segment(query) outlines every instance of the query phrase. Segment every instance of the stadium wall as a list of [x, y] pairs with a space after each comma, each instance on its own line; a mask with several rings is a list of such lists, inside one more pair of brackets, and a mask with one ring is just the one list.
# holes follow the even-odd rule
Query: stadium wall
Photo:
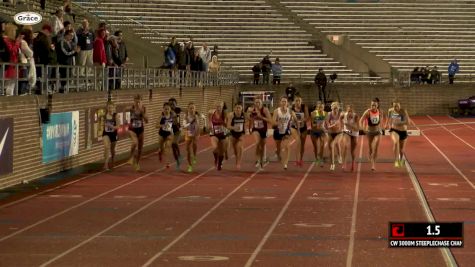
[[[17, 184], [90, 163], [102, 160], [103, 156], [103, 143], [91, 144], [85, 125], [90, 121], [90, 109], [104, 106], [107, 100], [107, 94], [103, 92], [88, 92], [85, 93], [56, 94], [52, 96], [51, 113], [79, 111], [79, 153], [66, 159], [44, 164], [42, 162], [42, 144], [41, 140], [42, 134], [39, 107], [45, 107], [48, 102], [46, 96], [24, 96], [0, 97], [0, 119], [7, 118], [13, 118], [14, 122], [13, 141], [13, 172], [6, 175], [0, 176], [0, 189]], [[207, 112], [218, 99], [226, 101], [228, 106], [232, 106], [235, 88], [231, 87], [189, 88], [162, 88], [151, 90], [122, 90], [113, 92], [113, 100], [116, 105], [133, 103], [133, 96], [138, 93], [143, 96], [143, 102], [147, 109], [150, 119], [149, 123], [145, 125], [145, 142], [144, 147], [154, 145], [157, 141], [157, 133], [155, 125], [158, 114], [164, 102], [174, 96], [177, 100], [180, 107], [185, 108], [189, 102], [194, 102], [200, 112]], [[130, 146], [129, 138], [118, 141], [116, 150], [118, 155], [122, 153], [128, 153]], [[0, 163], [7, 165], [6, 161]]]
[[[355, 110], [360, 114], [369, 107], [371, 99], [378, 97], [381, 101], [381, 105], [384, 110], [388, 109], [391, 102], [394, 98], [398, 98], [403, 106], [407, 109], [410, 115], [450, 115], [450, 107], [457, 106], [457, 101], [475, 95], [475, 90], [471, 84], [458, 84], [450, 85], [446, 84], [438, 85], [416, 85], [405, 88], [396, 88], [391, 85], [376, 85], [360, 84], [361, 85], [333, 84], [328, 83], [326, 91], [331, 93], [329, 99], [337, 100], [336, 94], [339, 94], [341, 103], [345, 104], [352, 104]], [[312, 106], [318, 101], [318, 93], [314, 84], [293, 84], [304, 98], [304, 102]], [[273, 86], [263, 86], [241, 85], [240, 90], [245, 91], [267, 90], [276, 91], [276, 97], [283, 96], [287, 85]]]

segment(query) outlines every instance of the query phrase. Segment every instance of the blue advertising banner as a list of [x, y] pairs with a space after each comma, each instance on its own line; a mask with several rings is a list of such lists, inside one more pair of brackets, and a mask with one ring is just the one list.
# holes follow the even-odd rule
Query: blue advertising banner
[[63, 159], [78, 154], [79, 146], [79, 111], [72, 111], [74, 112], [55, 113], [51, 114], [49, 123], [43, 124], [42, 135], [43, 163], [47, 163]]

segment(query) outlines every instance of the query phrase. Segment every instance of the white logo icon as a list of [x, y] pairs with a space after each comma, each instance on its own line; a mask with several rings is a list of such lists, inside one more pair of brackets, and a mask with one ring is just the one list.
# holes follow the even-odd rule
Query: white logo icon
[[5, 143], [7, 137], [8, 135], [9, 129], [8, 127], [0, 143], [0, 157], [1, 157]]
[[42, 17], [39, 13], [33, 12], [21, 12], [14, 15], [14, 20], [17, 24], [24, 25], [34, 25], [39, 23], [42, 21]]

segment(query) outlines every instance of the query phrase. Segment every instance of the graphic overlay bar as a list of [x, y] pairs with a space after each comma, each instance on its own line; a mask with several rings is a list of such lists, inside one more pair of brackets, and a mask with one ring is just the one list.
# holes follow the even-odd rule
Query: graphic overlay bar
[[426, 223], [414, 222], [389, 222], [389, 230], [388, 239], [390, 248], [405, 247], [421, 247], [428, 248], [432, 247], [437, 248], [443, 247], [454, 248], [461, 248], [464, 246], [463, 229], [463, 222]]

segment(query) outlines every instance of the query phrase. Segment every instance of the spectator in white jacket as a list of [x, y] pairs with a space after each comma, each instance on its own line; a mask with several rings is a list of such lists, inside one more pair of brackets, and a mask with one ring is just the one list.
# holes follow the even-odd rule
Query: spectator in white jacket
[[19, 95], [24, 95], [28, 93], [32, 89], [36, 83], [36, 72], [35, 63], [33, 55], [32, 45], [33, 41], [33, 32], [31, 28], [25, 27], [20, 34], [24, 36], [21, 42], [20, 49], [21, 53], [19, 55], [20, 63], [28, 65], [24, 66], [21, 66], [20, 71], [20, 78], [25, 79], [25, 78], [28, 80], [23, 80], [19, 82]]
[[211, 51], [208, 47], [206, 43], [203, 43], [203, 44], [199, 52], [200, 58], [202, 59], [203, 63], [203, 71], [207, 72], [208, 70], [208, 66], [211, 61]]
[[55, 37], [64, 27], [63, 21], [64, 11], [60, 8], [58, 8], [51, 18], [51, 25], [53, 29], [52, 36]]

